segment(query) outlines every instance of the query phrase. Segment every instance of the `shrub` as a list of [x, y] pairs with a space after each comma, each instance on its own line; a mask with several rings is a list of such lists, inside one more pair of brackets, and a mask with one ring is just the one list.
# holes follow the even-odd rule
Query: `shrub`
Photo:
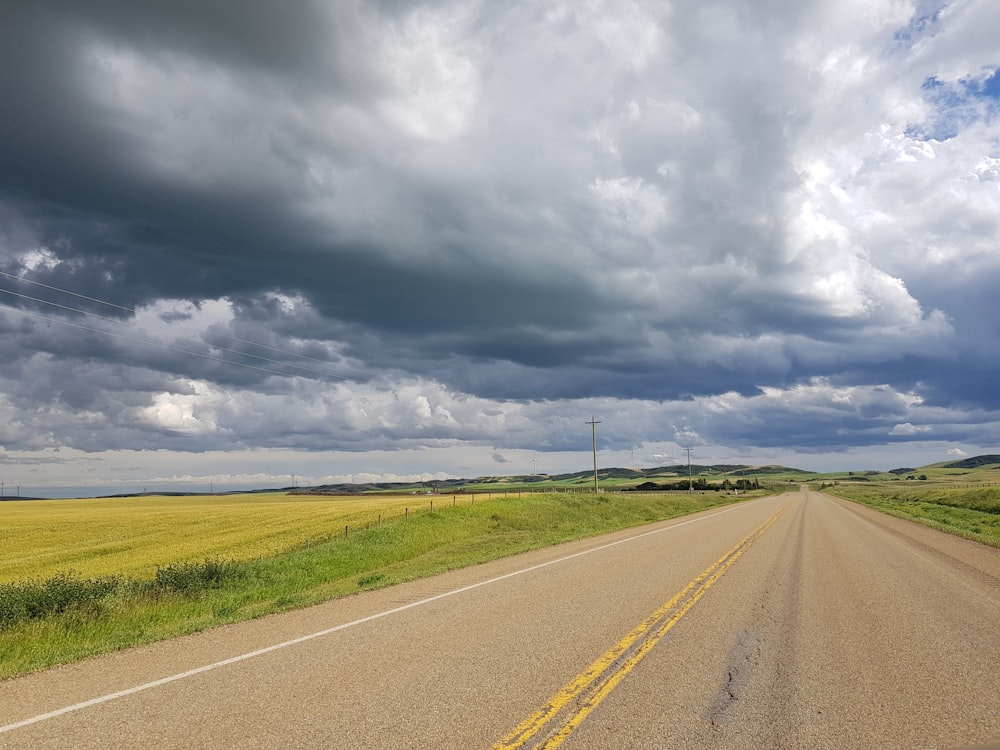
[[193, 597], [207, 589], [220, 587], [225, 581], [245, 575], [245, 566], [237, 562], [208, 559], [201, 563], [192, 562], [176, 563], [157, 568], [156, 575], [152, 581], [142, 582], [122, 576], [107, 576], [95, 578], [83, 578], [73, 571], [61, 572], [45, 580], [33, 580], [0, 584], [0, 628], [9, 627], [20, 622], [35, 620], [77, 611], [99, 612], [108, 601], [116, 597], [134, 597], [175, 593]]
[[76, 609], [98, 606], [105, 600], [123, 590], [135, 589], [135, 584], [120, 576], [108, 576], [92, 579], [82, 578], [73, 571], [59, 573], [46, 580], [34, 580], [12, 583], [0, 584], [0, 626], [7, 626], [20, 621], [43, 618]]
[[191, 562], [174, 563], [157, 568], [153, 584], [154, 589], [161, 591], [169, 591], [178, 592], [188, 596], [193, 596], [208, 588], [218, 588], [225, 580], [241, 577], [243, 573], [243, 566], [236, 562], [213, 559], [206, 559], [203, 563]]

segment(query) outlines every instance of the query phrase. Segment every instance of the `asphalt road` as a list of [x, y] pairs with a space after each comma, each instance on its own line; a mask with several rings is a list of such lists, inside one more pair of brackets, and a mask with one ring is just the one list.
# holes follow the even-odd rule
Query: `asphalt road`
[[691, 517], [561, 546], [315, 607], [90, 660], [0, 683], [0, 748], [555, 748], [943, 748], [1000, 743], [1000, 552], [816, 493], [803, 492], [745, 503]]

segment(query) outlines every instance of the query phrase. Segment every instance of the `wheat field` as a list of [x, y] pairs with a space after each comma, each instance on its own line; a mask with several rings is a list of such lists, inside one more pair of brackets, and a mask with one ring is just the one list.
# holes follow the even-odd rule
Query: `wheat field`
[[[47, 577], [59, 572], [72, 571], [86, 577], [119, 574], [140, 578], [153, 577], [158, 566], [182, 561], [215, 558], [238, 560], [271, 555], [343, 534], [346, 527], [357, 529], [392, 517], [429, 510], [432, 499], [438, 507], [454, 503], [452, 496], [314, 496], [275, 493], [229, 495], [172, 496], [0, 502], [0, 583]], [[457, 502], [470, 503], [466, 496]]]

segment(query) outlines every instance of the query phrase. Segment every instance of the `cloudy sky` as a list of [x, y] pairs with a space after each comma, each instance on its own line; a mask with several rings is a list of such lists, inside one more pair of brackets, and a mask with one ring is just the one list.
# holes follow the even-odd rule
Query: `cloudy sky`
[[1000, 6], [993, 0], [844, 0], [558, 1], [258, 0], [0, 0], [0, 474], [6, 494], [79, 489], [192, 488], [583, 470], [591, 466], [591, 417], [596, 418], [600, 464], [645, 467], [685, 461], [688, 446], [694, 462], [779, 463], [814, 470], [893, 468], [1000, 450], [1000, 304]]

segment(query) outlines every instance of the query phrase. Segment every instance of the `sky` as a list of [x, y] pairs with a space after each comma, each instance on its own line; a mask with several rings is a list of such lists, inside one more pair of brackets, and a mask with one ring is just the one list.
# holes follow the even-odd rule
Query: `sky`
[[687, 462], [779, 464], [816, 471], [904, 468], [1000, 451], [1000, 305], [1000, 6], [992, 0], [851, 0], [553, 1], [261, 0], [0, 0], [0, 491], [40, 496], [157, 489], [196, 490], [579, 471], [590, 468], [595, 437], [601, 465], [644, 468]]

